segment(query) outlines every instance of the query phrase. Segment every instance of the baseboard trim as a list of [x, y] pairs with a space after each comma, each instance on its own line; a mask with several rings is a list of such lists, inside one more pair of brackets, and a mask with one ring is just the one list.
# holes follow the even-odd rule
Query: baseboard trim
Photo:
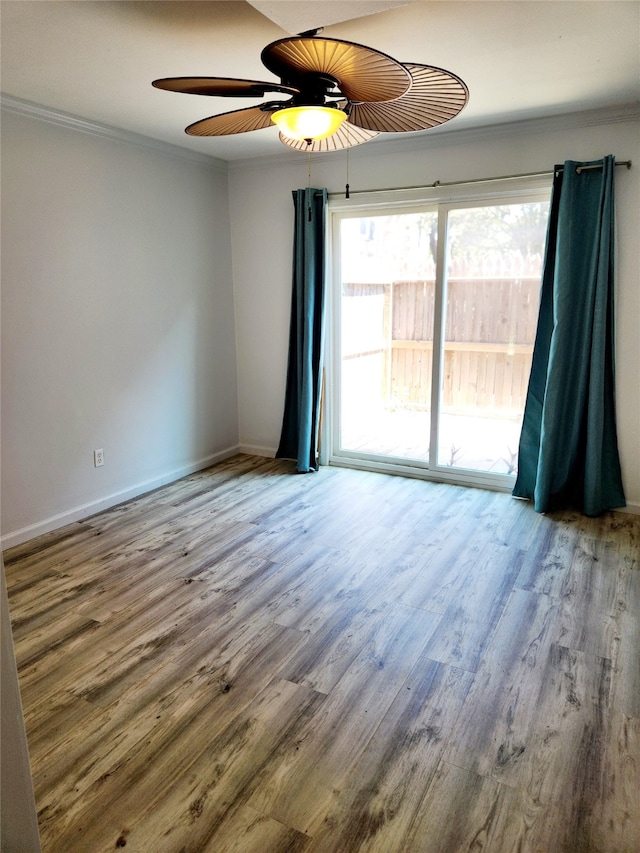
[[632, 502], [626, 504], [627, 506], [617, 509], [614, 511], [627, 513], [636, 515], [640, 515], [640, 503]]
[[[210, 455], [197, 461], [165, 473], [157, 477], [134, 485], [105, 497], [76, 507], [18, 530], [6, 534], [0, 538], [0, 546], [3, 551], [55, 530], [83, 519], [180, 479], [185, 476], [207, 468], [239, 453], [275, 459], [276, 449], [267, 447], [239, 444]], [[640, 515], [640, 503], [630, 502], [625, 506], [614, 511]], [[382, 473], [390, 473], [382, 467], [366, 466], [366, 470], [373, 470]], [[333, 461], [332, 464], [340, 466], [340, 462]], [[353, 467], [347, 464], [343, 467]]]
[[240, 444], [238, 452], [240, 452], [248, 455], [261, 456], [267, 458], [275, 458], [276, 453], [276, 449], [258, 446]]
[[177, 468], [104, 497], [78, 506], [2, 536], [0, 542], [2, 550], [14, 547], [44, 534], [81, 520], [163, 486], [229, 458], [243, 451], [238, 444], [222, 451], [210, 455], [187, 465]]

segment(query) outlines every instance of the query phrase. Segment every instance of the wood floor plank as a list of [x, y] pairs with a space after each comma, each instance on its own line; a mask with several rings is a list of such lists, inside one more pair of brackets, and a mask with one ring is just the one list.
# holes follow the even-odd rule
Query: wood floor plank
[[63, 740], [67, 741], [73, 732], [88, 732], [94, 719], [100, 714], [101, 709], [97, 709], [86, 701], [66, 692], [61, 692], [52, 698], [48, 703], [30, 704], [25, 707], [25, 724], [31, 753], [35, 756], [39, 756], [44, 768], [45, 763], [41, 757], [48, 755], [48, 765], [33, 781], [37, 785], [47, 784], [47, 780], [56, 774], [65, 772], [58, 757], [50, 755], [53, 746]]
[[[409, 832], [406, 840], [396, 849], [421, 851], [419, 853], [459, 853], [463, 851], [487, 850], [493, 853], [508, 853], [522, 848], [517, 846], [517, 830], [522, 817], [518, 815], [514, 818], [514, 791], [494, 781], [446, 763], [442, 762]], [[374, 853], [381, 853], [382, 848], [377, 847]]]
[[534, 842], [542, 850], [555, 848], [562, 851], [598, 849], [593, 832], [592, 817], [607, 796], [606, 791], [613, 783], [612, 770], [606, 763], [607, 746], [611, 725], [611, 710], [608, 703], [612, 675], [610, 661], [552, 644], [533, 721], [527, 750], [522, 755], [523, 784], [517, 789], [523, 813], [530, 811], [528, 825], [522, 835], [530, 846]]
[[456, 730], [457, 719], [462, 710], [473, 677], [471, 673], [449, 667], [421, 656], [374, 734], [361, 758], [350, 771], [342, 792], [316, 833], [309, 849], [310, 853], [402, 850], [427, 791], [438, 769], [444, 749]]
[[158, 600], [146, 609], [142, 608], [137, 618], [127, 619], [125, 615], [110, 623], [99, 623], [78, 647], [72, 650], [74, 666], [69, 668], [66, 646], [60, 645], [47, 656], [46, 665], [40, 661], [19, 671], [25, 696], [38, 696], [39, 701], [45, 701], [51, 693], [61, 689], [74, 690], [80, 695], [97, 697], [109, 684], [116, 686], [126, 673], [135, 679], [137, 667], [146, 667], [148, 662], [168, 648], [173, 640], [177, 642], [182, 629], [176, 619], [193, 609], [193, 595], [176, 581], [174, 593]]
[[271, 853], [301, 853], [307, 849], [310, 839], [307, 835], [291, 829], [245, 805], [234, 811], [228, 820], [223, 820], [215, 834], [206, 846], [198, 849], [198, 853], [259, 853], [264, 853], [267, 849]]
[[487, 545], [458, 565], [459, 576], [464, 576], [464, 581], [452, 581], [455, 591], [426, 650], [429, 657], [471, 671], [475, 671], [497, 625], [508, 600], [522, 562], [522, 552], [505, 546]]
[[278, 595], [274, 595], [268, 607], [269, 618], [278, 623], [314, 633], [332, 616], [340, 602], [358, 595], [373, 567], [360, 564], [352, 565], [344, 553], [331, 548], [322, 548], [312, 547], [301, 557], [293, 561], [289, 566], [294, 572], [290, 586]]
[[478, 559], [483, 550], [489, 547], [500, 547], [502, 543], [491, 530], [479, 524], [479, 518], [492, 501], [506, 496], [487, 495], [481, 492], [476, 495], [471, 490], [471, 497], [463, 491], [463, 495], [455, 505], [446, 509], [441, 516], [441, 521], [429, 535], [421, 537], [414, 549], [418, 557], [421, 568], [416, 574], [412, 583], [403, 591], [400, 600], [405, 604], [440, 613], [444, 613], [466, 582], [469, 569]]
[[241, 455], [8, 551], [5, 557], [13, 629], [44, 853], [102, 853], [124, 846], [135, 853], [412, 853], [484, 850], [494, 853], [634, 853], [640, 849], [640, 666], [640, 517], [611, 512], [592, 520], [570, 510], [544, 515], [505, 494], [331, 467], [302, 478], [290, 461]]
[[[61, 849], [72, 840], [74, 825], [80, 824], [84, 833], [95, 812], [111, 804], [111, 814], [126, 815], [130, 823], [145, 811], [140, 807], [145, 800], [135, 798], [135, 792], [142, 794], [143, 781], [156, 793], [173, 779], [193, 765], [209, 744], [217, 742], [216, 736], [233, 722], [271, 682], [273, 667], [282, 664], [301, 639], [297, 632], [275, 626], [264, 630], [258, 643], [255, 630], [248, 638], [246, 654], [223, 656], [212, 650], [210, 663], [203, 664], [197, 671], [185, 667], [185, 660], [178, 666], [158, 670], [141, 684], [130, 687], [117, 705], [94, 718], [95, 724], [61, 738], [43, 759], [65, 765], [58, 774], [49, 773], [37, 797], [42, 834]], [[131, 791], [133, 796], [127, 809], [122, 801], [122, 791]], [[151, 764], [156, 769], [152, 775], [146, 770]], [[242, 643], [235, 643], [236, 653]]]
[[337, 684], [378, 626], [380, 610], [368, 603], [366, 595], [353, 597], [341, 602], [319, 630], [310, 635], [300, 650], [279, 673], [281, 677], [299, 684], [303, 684], [321, 693], [328, 693]]
[[[77, 792], [79, 781], [89, 784], [124, 763], [139, 740], [162, 721], [163, 729], [170, 732], [186, 717], [197, 716], [202, 706], [216, 705], [219, 716], [235, 714], [251, 701], [250, 690], [261, 690], [272, 677], [272, 668], [284, 663], [304, 639], [298, 632], [276, 626], [246, 625], [243, 630], [235, 630], [232, 638], [219, 638], [206, 649], [201, 645], [187, 651], [178, 659], [164, 662], [140, 681], [129, 686], [107, 710], [73, 696], [77, 706], [80, 702], [95, 711], [90, 721], [79, 731], [43, 725], [39, 729], [51, 728], [49, 739], [41, 745], [41, 754], [46, 756], [50, 771], [47, 775], [47, 790], [51, 787], [53, 778], [64, 780], [70, 773], [73, 790]], [[73, 694], [65, 693], [63, 702], [68, 703]], [[60, 792], [52, 799], [64, 800]]]
[[607, 740], [604, 767], [605, 782], [600, 796], [589, 813], [585, 834], [592, 848], [610, 851], [610, 853], [629, 853], [640, 850], [640, 822], [637, 818], [640, 786], [640, 763], [636, 760], [640, 752], [640, 719], [619, 714], [613, 714]]
[[637, 563], [627, 554], [622, 556], [613, 543], [608, 541], [582, 538], [578, 543], [566, 575], [557, 629], [557, 640], [561, 645], [611, 660], [618, 678], [614, 686], [618, 694], [614, 702], [616, 708], [626, 715], [640, 717], [640, 668], [637, 651], [640, 647], [640, 620], [636, 617], [640, 610], [640, 574]]
[[255, 808], [304, 832], [312, 834], [323, 816], [322, 809], [330, 807], [333, 797], [331, 791], [342, 789], [349, 771], [361, 756], [373, 734], [404, 683], [437, 622], [437, 615], [390, 604], [381, 615], [377, 632], [369, 637], [361, 652], [331, 692], [309, 729], [301, 733], [300, 741], [290, 745], [281, 757], [279, 773], [264, 778], [250, 802]]
[[[615, 552], [605, 543], [600, 544], [593, 540], [587, 543], [578, 540], [562, 589], [562, 605], [559, 616], [558, 641], [561, 645], [611, 659], [617, 628], [613, 615], [616, 609], [618, 567], [613, 559]], [[605, 549], [611, 552], [606, 556], [602, 553]]]
[[185, 584], [183, 579], [171, 575], [165, 583], [156, 582], [158, 593], [149, 599], [140, 598], [125, 611], [118, 611], [111, 619], [99, 626], [75, 653], [73, 668], [69, 668], [64, 645], [56, 653], [48, 655], [47, 668], [36, 665], [21, 670], [21, 684], [26, 695], [36, 693], [40, 702], [48, 700], [52, 691], [68, 689], [97, 701], [99, 696], [124, 689], [128, 681], [134, 680], [159, 657], [176, 655], [185, 644], [197, 642], [197, 637], [204, 631], [209, 641], [221, 630], [225, 630], [230, 618], [243, 619], [249, 610], [255, 613], [263, 600], [249, 596], [237, 606], [234, 602], [240, 584], [247, 593], [259, 587], [280, 568], [264, 561], [252, 561], [241, 580], [227, 577], [228, 585], [224, 583], [226, 564], [221, 567], [222, 578], [216, 578], [216, 584]]
[[519, 576], [514, 584], [517, 588], [552, 596], [558, 599], [562, 597], [562, 592], [568, 570], [578, 540], [578, 531], [563, 523], [555, 523], [548, 517], [540, 528], [540, 532], [525, 555]]
[[27, 541], [3, 552], [4, 567], [12, 567], [8, 573], [12, 591], [18, 590], [21, 579], [25, 579], [29, 582], [36, 580], [41, 572], [49, 568], [52, 563], [57, 567], [77, 553], [75, 549], [96, 537], [96, 533], [87, 523], [77, 522]]
[[[197, 726], [183, 730], [172, 742], [163, 744], [161, 757], [157, 757], [158, 743], [151, 742], [141, 757], [155, 761], [158, 772], [154, 779], [141, 774], [139, 766], [124, 779], [116, 772], [86, 798], [94, 803], [94, 807], [84, 807], [78, 818], [82, 831], [83, 843], [93, 850], [103, 839], [111, 837], [111, 847], [116, 848], [119, 838], [126, 839], [128, 849], [140, 852], [159, 849], [172, 853], [178, 853], [186, 848], [195, 852], [211, 843], [223, 821], [242, 805], [255, 783], [256, 774], [269, 760], [280, 742], [295, 738], [295, 733], [312, 713], [316, 704], [325, 699], [307, 689], [280, 679], [267, 686], [243, 713], [238, 715], [214, 737], [207, 733], [215, 719], [210, 709], [201, 712]], [[196, 750], [187, 747], [196, 738]], [[67, 844], [74, 837], [71, 832], [67, 837]]]
[[514, 787], [524, 781], [523, 763], [532, 745], [534, 719], [543, 681], [547, 672], [547, 663], [555, 633], [559, 604], [547, 596], [516, 589], [512, 593], [495, 633], [482, 659], [468, 697], [469, 706], [473, 708], [473, 713], [460, 717], [455, 738], [444, 756], [449, 763]]

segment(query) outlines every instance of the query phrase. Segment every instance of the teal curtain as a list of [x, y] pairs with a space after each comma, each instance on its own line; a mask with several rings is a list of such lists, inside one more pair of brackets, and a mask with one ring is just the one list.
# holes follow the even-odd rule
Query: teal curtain
[[296, 469], [300, 474], [318, 470], [318, 438], [321, 396], [324, 311], [325, 211], [327, 200], [327, 189], [306, 188], [293, 191], [295, 213], [292, 293], [288, 364], [283, 421], [280, 441], [276, 458], [296, 459]]
[[573, 507], [590, 516], [625, 505], [616, 435], [614, 358], [614, 156], [607, 156], [602, 160], [583, 163], [568, 161], [555, 171], [536, 338], [519, 448], [518, 474], [513, 495], [533, 500], [537, 512]]

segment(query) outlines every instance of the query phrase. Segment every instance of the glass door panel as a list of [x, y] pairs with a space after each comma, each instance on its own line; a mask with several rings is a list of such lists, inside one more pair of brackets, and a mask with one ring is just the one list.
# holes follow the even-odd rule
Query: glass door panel
[[516, 469], [518, 446], [536, 327], [542, 264], [548, 212], [547, 201], [451, 209], [448, 213], [445, 279], [445, 302], [437, 461], [438, 466], [469, 469], [491, 473], [512, 474]]
[[340, 225], [341, 315], [340, 358], [341, 380], [339, 442], [340, 449], [359, 453], [426, 461], [429, 455], [431, 388], [433, 346], [437, 211], [425, 211], [342, 219]]

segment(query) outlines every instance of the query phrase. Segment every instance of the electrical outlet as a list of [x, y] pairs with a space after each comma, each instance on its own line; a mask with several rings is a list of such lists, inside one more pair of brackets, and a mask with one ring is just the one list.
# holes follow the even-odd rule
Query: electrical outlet
[[103, 449], [95, 449], [94, 452], [94, 466], [99, 467], [104, 465], [104, 454]]

